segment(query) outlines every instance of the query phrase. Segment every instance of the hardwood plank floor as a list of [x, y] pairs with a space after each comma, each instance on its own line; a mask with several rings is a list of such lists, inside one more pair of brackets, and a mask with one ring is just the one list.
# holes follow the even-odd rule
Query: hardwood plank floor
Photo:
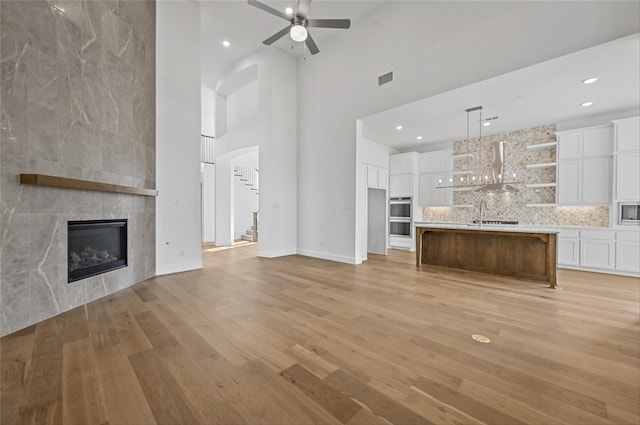
[[[432, 267], [415, 268], [411, 252], [390, 251], [388, 257], [372, 255], [364, 265], [355, 266], [298, 256], [269, 259], [256, 258], [256, 244], [212, 252], [203, 249], [204, 269], [154, 278], [0, 339], [0, 424], [349, 424], [640, 424], [640, 279], [559, 269], [557, 290], [543, 284]], [[475, 333], [491, 339], [487, 345], [470, 338]]]

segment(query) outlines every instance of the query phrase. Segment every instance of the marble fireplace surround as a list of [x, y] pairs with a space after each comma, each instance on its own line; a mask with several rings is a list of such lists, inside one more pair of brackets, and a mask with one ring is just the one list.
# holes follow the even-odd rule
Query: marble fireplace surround
[[[143, 188], [155, 188], [155, 2], [84, 0], [48, 2], [49, 1], [0, 1], [0, 97], [0, 335], [5, 335], [147, 279], [155, 274], [155, 198], [150, 196], [18, 184], [20, 173], [38, 174]], [[67, 284], [67, 224], [69, 220], [128, 219], [128, 267]]]

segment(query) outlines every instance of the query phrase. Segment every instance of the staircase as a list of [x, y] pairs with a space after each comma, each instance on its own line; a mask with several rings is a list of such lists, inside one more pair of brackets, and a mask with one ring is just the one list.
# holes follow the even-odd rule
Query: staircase
[[234, 175], [241, 182], [250, 190], [254, 191], [257, 196], [258, 194], [259, 187], [258, 183], [259, 171], [257, 168], [244, 166], [234, 166]]
[[241, 239], [244, 240], [252, 242], [257, 242], [258, 240], [258, 211], [254, 211], [256, 212], [253, 212], [253, 224], [250, 229], [247, 230], [245, 234], [241, 235]]

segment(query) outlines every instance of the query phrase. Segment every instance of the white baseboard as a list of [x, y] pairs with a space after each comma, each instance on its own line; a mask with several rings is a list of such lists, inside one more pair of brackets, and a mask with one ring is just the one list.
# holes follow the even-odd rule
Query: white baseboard
[[258, 249], [257, 257], [270, 258], [274, 258], [284, 256], [293, 255], [297, 254], [296, 249], [290, 249], [274, 251], [262, 251]]
[[328, 260], [333, 261], [350, 264], [360, 264], [361, 262], [357, 262], [355, 257], [350, 257], [321, 252], [314, 251], [302, 249], [298, 249], [298, 254], [301, 255], [306, 256]]
[[159, 275], [164, 275], [182, 272], [200, 269], [202, 269], [203, 266], [201, 261], [195, 262], [182, 264], [162, 265], [156, 265], [156, 275], [161, 276]]

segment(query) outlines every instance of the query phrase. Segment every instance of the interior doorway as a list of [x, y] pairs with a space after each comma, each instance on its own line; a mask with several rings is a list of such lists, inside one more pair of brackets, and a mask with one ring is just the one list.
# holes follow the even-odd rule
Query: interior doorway
[[367, 253], [387, 255], [387, 226], [386, 217], [387, 195], [386, 190], [368, 188], [367, 229]]

